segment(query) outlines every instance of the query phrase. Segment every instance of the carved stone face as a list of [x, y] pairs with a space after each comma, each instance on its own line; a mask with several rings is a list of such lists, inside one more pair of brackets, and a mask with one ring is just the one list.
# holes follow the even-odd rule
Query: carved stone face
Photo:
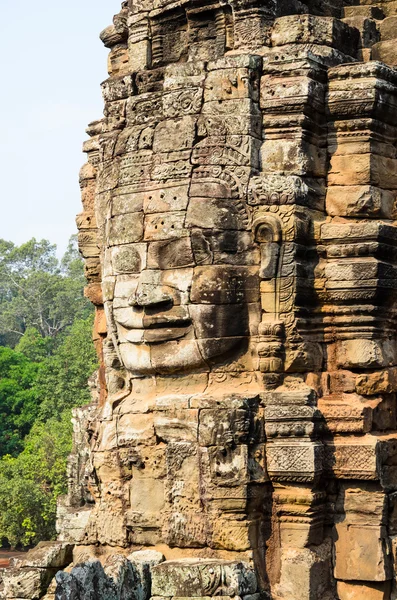
[[113, 300], [106, 303], [107, 315], [122, 362], [129, 372], [139, 375], [198, 370], [207, 370], [216, 363], [229, 362], [246, 347], [250, 333], [250, 314], [258, 311], [259, 289], [258, 271], [259, 251], [253, 242], [251, 231], [247, 227], [247, 215], [242, 213], [235, 200], [227, 196], [226, 186], [218, 182], [208, 182], [205, 186], [206, 198], [191, 194], [199, 193], [203, 185], [176, 184], [130, 195], [122, 194], [113, 196], [111, 215], [106, 224], [105, 276], [115, 280]]

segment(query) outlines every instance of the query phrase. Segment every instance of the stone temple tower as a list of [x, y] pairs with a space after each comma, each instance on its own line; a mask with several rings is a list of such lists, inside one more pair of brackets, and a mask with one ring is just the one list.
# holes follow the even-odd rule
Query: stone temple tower
[[397, 230], [396, 220], [397, 167], [397, 1], [288, 0], [130, 0], [100, 36], [109, 52], [109, 77], [102, 85], [105, 104], [104, 118], [90, 124], [84, 149], [89, 158], [80, 175], [84, 211], [77, 218], [88, 283], [86, 293], [96, 307], [95, 341], [101, 362], [94, 404], [75, 413], [75, 447], [69, 463], [69, 495], [59, 503], [59, 542], [41, 545], [4, 575], [4, 598], [74, 600], [209, 600], [216, 596], [252, 600], [396, 600], [397, 537]]

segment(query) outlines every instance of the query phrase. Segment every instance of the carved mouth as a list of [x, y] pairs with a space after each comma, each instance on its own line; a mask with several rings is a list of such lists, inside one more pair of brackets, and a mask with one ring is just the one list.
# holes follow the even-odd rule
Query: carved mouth
[[149, 343], [157, 343], [179, 339], [185, 336], [191, 327], [192, 321], [188, 318], [176, 318], [171, 316], [161, 315], [148, 317], [144, 321], [144, 340]]
[[180, 322], [176, 322], [164, 324], [156, 323], [151, 324], [144, 329], [144, 340], [149, 343], [157, 343], [165, 341], [169, 341], [179, 339], [185, 336], [191, 328], [191, 322], [187, 321]]
[[120, 323], [125, 332], [124, 336], [132, 343], [159, 343], [179, 339], [183, 337], [191, 330], [192, 322], [190, 318], [186, 317], [177, 318], [176, 316], [168, 315], [157, 315], [147, 316], [144, 318], [143, 327], [129, 327], [124, 324]]
[[144, 324], [144, 329], [150, 329], [173, 328], [186, 327], [191, 325], [191, 319], [188, 318], [174, 319], [167, 318], [162, 316], [163, 317], [153, 317], [149, 319], [145, 319]]

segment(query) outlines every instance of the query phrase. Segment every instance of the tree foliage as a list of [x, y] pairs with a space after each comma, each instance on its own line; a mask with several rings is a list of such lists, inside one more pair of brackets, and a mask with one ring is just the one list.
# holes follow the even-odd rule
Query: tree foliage
[[23, 439], [30, 430], [37, 416], [40, 401], [35, 388], [39, 365], [31, 361], [21, 353], [5, 347], [0, 347], [0, 455], [9, 454], [14, 454], [22, 449]]
[[40, 401], [40, 409], [39, 414], [42, 419], [48, 419], [52, 417], [60, 417], [64, 410], [87, 404], [89, 400], [89, 394], [87, 380], [92, 374], [97, 366], [97, 359], [92, 341], [92, 334], [93, 320], [91, 316], [83, 320], [76, 320], [70, 329], [69, 333], [65, 338], [55, 353], [47, 360], [42, 363], [39, 369], [35, 389]]
[[54, 338], [67, 327], [71, 325], [76, 318], [88, 316], [90, 309], [89, 303], [83, 296], [84, 277], [82, 261], [78, 256], [75, 237], [72, 237], [67, 251], [61, 262], [56, 258], [56, 247], [45, 240], [38, 241], [34, 238], [20, 246], [0, 239], [0, 343], [14, 347], [29, 327], [33, 327], [44, 337]]
[[14, 546], [26, 546], [55, 536], [56, 497], [66, 492], [66, 466], [72, 438], [71, 409], [89, 402], [88, 380], [97, 366], [97, 359], [92, 342], [93, 309], [83, 295], [84, 280], [82, 263], [73, 238], [62, 261], [57, 260], [54, 247], [46, 239], [39, 242], [33, 239], [19, 247], [0, 239], [0, 539]]
[[67, 457], [70, 452], [72, 431], [70, 411], [66, 411], [59, 419], [51, 419], [46, 422], [37, 422], [26, 439], [24, 449], [17, 457], [5, 456], [0, 462], [0, 538], [13, 546], [28, 546], [42, 540], [54, 539], [55, 533], [55, 518], [57, 497], [66, 492], [66, 469]]

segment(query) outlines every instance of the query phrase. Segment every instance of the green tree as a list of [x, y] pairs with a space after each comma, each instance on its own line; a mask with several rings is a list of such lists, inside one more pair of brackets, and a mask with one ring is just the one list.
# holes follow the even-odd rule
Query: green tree
[[35, 327], [28, 327], [15, 348], [16, 351], [21, 353], [33, 362], [42, 362], [52, 354], [54, 347], [54, 338], [44, 338]]
[[14, 547], [31, 545], [43, 540], [55, 539], [56, 500], [58, 496], [65, 493], [67, 488], [66, 473], [67, 457], [71, 450], [72, 428], [70, 411], [66, 411], [59, 419], [51, 419], [45, 423], [40, 422], [36, 423], [27, 437], [24, 450], [16, 457], [6, 456], [0, 460], [0, 538], [7, 540]]
[[58, 262], [54, 246], [45, 240], [38, 242], [34, 239], [19, 247], [0, 239], [0, 537], [15, 546], [32, 544], [55, 536], [56, 497], [66, 492], [66, 468], [72, 440], [71, 407], [85, 405], [90, 399], [87, 381], [97, 367], [97, 359], [92, 341], [93, 310], [83, 294], [84, 280], [83, 263], [78, 253], [74, 236], [62, 260]]
[[35, 387], [39, 365], [31, 361], [23, 354], [6, 347], [0, 347], [0, 456], [7, 454], [15, 454], [23, 448], [23, 439], [30, 430], [37, 416], [40, 400]]
[[87, 381], [97, 367], [97, 358], [92, 341], [93, 316], [77, 320], [62, 337], [58, 347], [49, 356], [47, 339], [43, 338], [35, 329], [28, 329], [15, 350], [0, 346], [0, 457], [6, 454], [15, 455], [22, 450], [24, 437], [28, 434], [36, 420], [44, 421], [53, 418], [59, 418], [65, 410], [88, 403], [90, 399]]
[[90, 398], [87, 380], [98, 366], [98, 361], [92, 340], [93, 318], [91, 314], [88, 318], [76, 320], [71, 327], [68, 333], [52, 356], [41, 364], [36, 381], [35, 390], [41, 402], [39, 412], [40, 418], [44, 420], [53, 417], [59, 417], [66, 409], [87, 404]]
[[4, 345], [15, 346], [28, 328], [33, 327], [44, 337], [55, 337], [73, 323], [76, 318], [85, 318], [91, 311], [91, 307], [83, 292], [84, 283], [83, 262], [77, 252], [76, 238], [72, 237], [67, 251], [62, 261], [58, 261], [56, 254], [56, 247], [45, 240], [38, 241], [34, 239], [20, 246], [0, 239], [0, 333], [1, 337], [0, 342]]
[[[7, 425], [9, 431], [16, 431], [15, 441], [15, 450], [23, 449], [19, 454], [10, 455], [14, 447], [9, 448], [7, 455], [0, 458], [0, 538], [7, 541], [13, 546], [26, 546], [55, 536], [56, 501], [59, 495], [66, 493], [67, 481], [66, 475], [67, 459], [72, 443], [71, 408], [85, 404], [90, 400], [87, 381], [97, 366], [97, 359], [92, 342], [92, 315], [86, 319], [76, 321], [63, 335], [63, 339], [52, 355], [37, 363], [32, 362], [27, 356], [9, 348], [0, 348], [0, 405], [2, 407], [1, 384], [10, 380], [15, 388], [6, 388], [5, 400], [15, 402], [16, 397], [20, 398], [19, 408], [24, 408], [27, 412], [24, 419], [13, 409], [3, 416], [1, 423]], [[18, 346], [35, 358], [42, 349], [42, 339], [33, 331], [29, 331]], [[29, 423], [27, 436], [22, 440], [20, 431], [14, 423], [14, 419]], [[29, 396], [24, 396], [23, 391], [32, 393], [35, 404], [31, 406]], [[15, 382], [19, 383], [21, 390], [18, 395]]]

